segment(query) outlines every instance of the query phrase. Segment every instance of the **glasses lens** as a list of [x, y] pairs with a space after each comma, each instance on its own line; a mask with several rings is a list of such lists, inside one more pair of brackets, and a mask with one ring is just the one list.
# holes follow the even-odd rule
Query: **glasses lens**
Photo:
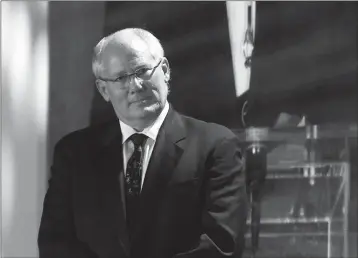
[[121, 77], [118, 79], [116, 80], [121, 84], [126, 84], [129, 80], [129, 76], [125, 76]]
[[150, 79], [153, 72], [153, 69], [142, 69], [136, 73], [138, 78], [145, 80], [149, 80]]
[[161, 62], [161, 59], [158, 64], [154, 67], [151, 69], [141, 69], [141, 70], [137, 72], [137, 76], [142, 79], [145, 80], [149, 80], [151, 78], [155, 71], [157, 69]]

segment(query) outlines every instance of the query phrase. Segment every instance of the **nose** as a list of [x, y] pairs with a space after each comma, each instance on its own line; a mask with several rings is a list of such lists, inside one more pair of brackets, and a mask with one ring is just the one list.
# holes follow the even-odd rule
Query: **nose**
[[136, 91], [141, 91], [145, 89], [145, 86], [142, 79], [138, 78], [134, 75], [129, 78], [129, 88], [131, 93], [138, 92]]

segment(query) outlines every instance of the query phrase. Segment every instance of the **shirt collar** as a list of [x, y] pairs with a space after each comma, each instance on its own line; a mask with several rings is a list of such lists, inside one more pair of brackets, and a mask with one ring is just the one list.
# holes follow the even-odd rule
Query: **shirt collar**
[[[159, 131], [160, 128], [163, 123], [166, 116], [169, 110], [169, 104], [167, 100], [162, 111], [158, 117], [153, 124], [143, 130], [141, 133], [145, 135], [155, 141], [158, 135]], [[126, 142], [127, 139], [132, 135], [139, 132], [134, 129], [120, 120], [119, 121], [120, 125], [122, 134], [122, 143]]]

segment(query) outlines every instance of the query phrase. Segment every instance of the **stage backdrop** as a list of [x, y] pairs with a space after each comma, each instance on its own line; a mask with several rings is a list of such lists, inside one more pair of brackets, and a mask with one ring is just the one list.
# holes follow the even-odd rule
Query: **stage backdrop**
[[256, 25], [256, 36], [249, 96], [251, 109], [250, 115], [252, 124], [257, 125], [272, 125], [278, 113], [283, 111], [295, 114], [306, 114], [311, 123], [350, 122], [357, 122], [357, 32], [358, 2], [279, 2], [257, 2]]
[[[105, 21], [103, 35], [107, 35], [117, 30], [128, 27], [141, 27], [152, 31], [162, 42], [172, 69], [171, 93], [169, 99], [177, 110], [185, 114], [231, 127], [241, 127], [240, 114], [243, 101], [249, 99], [250, 108], [249, 124], [267, 126], [272, 125], [281, 111], [300, 115], [305, 113], [312, 123], [348, 122], [356, 122], [357, 112], [357, 38], [357, 3], [353, 2], [257, 2], [255, 45], [249, 91], [240, 96], [236, 96], [226, 6], [226, 2], [134, 2], [106, 2]], [[96, 92], [92, 102], [91, 123], [98, 123], [114, 116], [111, 107], [102, 101]]]

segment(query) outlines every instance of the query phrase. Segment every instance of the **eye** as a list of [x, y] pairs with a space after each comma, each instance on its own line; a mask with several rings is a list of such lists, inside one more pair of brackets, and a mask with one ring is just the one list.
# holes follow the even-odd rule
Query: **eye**
[[116, 82], [122, 82], [126, 80], [127, 76], [128, 75], [122, 75], [124, 76], [120, 76], [115, 79]]
[[140, 76], [145, 74], [149, 72], [151, 69], [147, 68], [140, 68], [140, 69], [136, 71], [137, 76]]

